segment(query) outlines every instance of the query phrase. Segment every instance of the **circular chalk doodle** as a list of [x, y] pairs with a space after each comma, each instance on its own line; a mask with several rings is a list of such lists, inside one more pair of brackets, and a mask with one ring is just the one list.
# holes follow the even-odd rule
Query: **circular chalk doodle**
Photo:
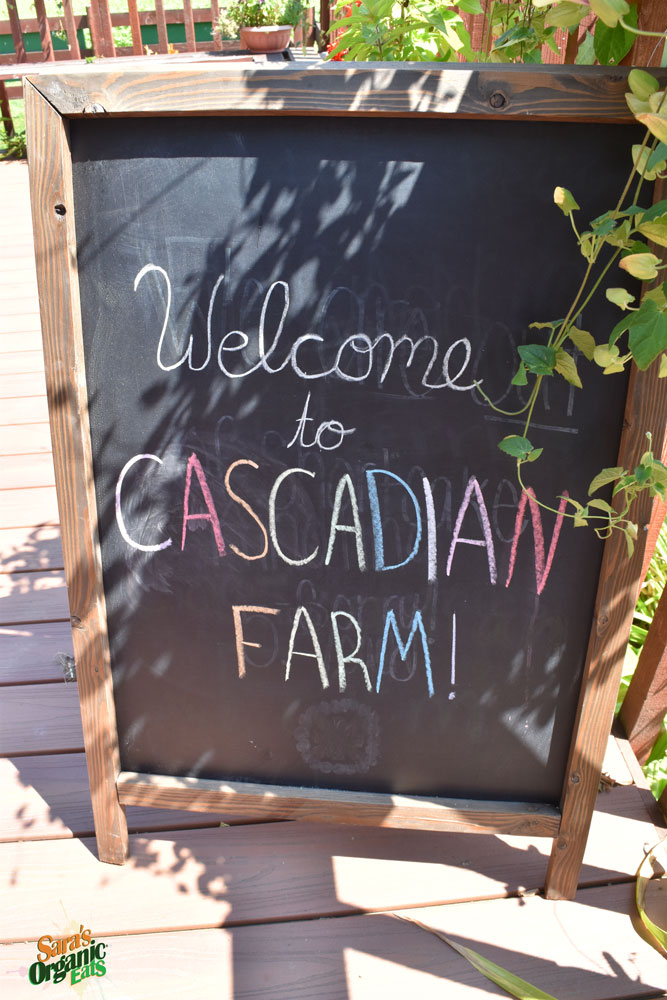
[[341, 699], [312, 706], [301, 715], [295, 734], [297, 748], [304, 762], [316, 771], [340, 775], [365, 773], [376, 764], [379, 758], [380, 727], [378, 714], [373, 710], [350, 699]]

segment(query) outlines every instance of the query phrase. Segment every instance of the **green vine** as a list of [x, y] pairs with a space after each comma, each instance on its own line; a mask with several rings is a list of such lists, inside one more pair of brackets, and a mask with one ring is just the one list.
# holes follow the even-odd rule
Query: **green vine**
[[[594, 219], [580, 234], [573, 215], [580, 208], [571, 192], [562, 187], [555, 188], [554, 201], [571, 222], [578, 247], [586, 262], [584, 276], [564, 319], [530, 324], [533, 329], [546, 331], [544, 341], [519, 346], [519, 366], [511, 384], [521, 387], [531, 385], [527, 404], [511, 415], [525, 415], [523, 434], [504, 437], [498, 447], [516, 460], [518, 481], [525, 492], [529, 489], [523, 479], [523, 465], [537, 461], [543, 449], [534, 447], [529, 438], [532, 416], [544, 377], [561, 377], [576, 388], [582, 388], [574, 349], [608, 375], [623, 371], [632, 360], [643, 371], [659, 359], [659, 377], [667, 377], [667, 282], [654, 284], [667, 265], [644, 241], [649, 240], [657, 248], [667, 247], [667, 200], [661, 200], [648, 209], [637, 206], [643, 183], [667, 175], [667, 96], [653, 76], [642, 70], [631, 70], [628, 80], [631, 91], [625, 96], [634, 117], [648, 129], [642, 143], [632, 147], [633, 167], [615, 208]], [[650, 444], [634, 470], [617, 467], [603, 469], [591, 482], [585, 504], [568, 497], [566, 503], [575, 509], [566, 511], [576, 527], [591, 524], [600, 538], [607, 538], [615, 529], [624, 532], [630, 556], [637, 536], [637, 525], [629, 516], [634, 501], [642, 491], [665, 500], [667, 492], [667, 467], [652, 454], [650, 433], [646, 435]], [[625, 313], [612, 330], [607, 343], [596, 343], [592, 334], [576, 325], [614, 264], [637, 280], [655, 286], [644, 292], [640, 305], [634, 305], [635, 297], [623, 287], [606, 287], [605, 297]], [[593, 494], [612, 484], [616, 507]], [[496, 411], [500, 412], [477, 383], [478, 390]], [[541, 506], [557, 514], [559, 510], [538, 500]], [[622, 354], [620, 344], [625, 337], [628, 345]], [[631, 203], [626, 206], [635, 180]]]

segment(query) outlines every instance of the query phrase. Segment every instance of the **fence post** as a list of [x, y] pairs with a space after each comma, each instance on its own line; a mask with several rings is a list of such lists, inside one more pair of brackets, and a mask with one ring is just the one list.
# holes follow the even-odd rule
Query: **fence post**
[[80, 59], [81, 55], [73, 12], [71, 4], [71, 0], [61, 0], [63, 8], [63, 12], [68, 43], [72, 59]]
[[129, 21], [132, 37], [133, 55], [143, 55], [144, 50], [139, 17], [137, 6], [137, 0], [128, 0], [128, 7]]
[[54, 61], [55, 59], [49, 24], [45, 9], [44, 0], [34, 0], [34, 6], [38, 21], [41, 45], [45, 61]]
[[15, 132], [6, 86], [4, 81], [0, 80], [0, 116], [6, 137], [9, 138], [13, 136]]
[[[638, 36], [629, 54], [622, 61], [623, 65], [660, 67], [664, 42], [658, 38], [649, 36]], [[644, 31], [664, 32], [666, 27], [665, 20], [665, 0], [638, 0], [638, 27]]]
[[620, 711], [620, 719], [635, 755], [640, 764], [645, 763], [661, 730], [662, 721], [667, 713], [667, 588], [665, 588], [657, 608], [630, 684]]
[[163, 0], [155, 0], [156, 22], [158, 34], [158, 51], [162, 54], [168, 53], [168, 35]]
[[16, 7], [16, 0], [7, 0], [7, 5], [14, 48], [17, 62], [22, 62], [26, 61], [26, 56], [21, 26]]
[[194, 25], [191, 0], [183, 0], [183, 10], [187, 51], [196, 52], [195, 26]]
[[219, 5], [218, 0], [211, 0], [212, 35], [213, 39], [213, 46], [215, 50], [222, 50], [223, 46], [221, 37], [217, 35], [215, 30], [219, 17]]

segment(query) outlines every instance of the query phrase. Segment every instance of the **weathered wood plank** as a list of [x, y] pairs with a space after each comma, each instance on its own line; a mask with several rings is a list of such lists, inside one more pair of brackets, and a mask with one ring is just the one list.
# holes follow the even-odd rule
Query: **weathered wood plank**
[[59, 526], [55, 525], [36, 526], [0, 530], [0, 573], [13, 573], [43, 569], [63, 569], [63, 560]]
[[[664, 46], [664, 40], [649, 36], [636, 36], [634, 44], [628, 56], [623, 60], [624, 64], [635, 66], [646, 66], [655, 67], [660, 65]], [[638, 26], [641, 30], [651, 32], [665, 32], [665, 9], [664, 0], [642, 0], [638, 5]]]
[[0, 624], [4, 625], [56, 621], [70, 618], [63, 570], [56, 570], [25, 573], [0, 574]]
[[646, 762], [661, 730], [663, 720], [667, 712], [667, 588], [661, 597], [620, 712], [620, 719], [638, 761], [642, 764]]
[[41, 46], [43, 54], [43, 58], [47, 61], [54, 61], [54, 51], [49, 22], [46, 13], [44, 0], [33, 0], [33, 5], [38, 19]]
[[73, 656], [71, 626], [69, 620], [47, 624], [41, 623], [29, 625], [8, 626], [0, 627], [0, 683], [5, 685], [54, 681], [64, 680], [63, 668], [58, 659], [59, 654]]
[[[39, 351], [42, 345], [42, 335], [40, 330], [30, 330], [27, 323], [25, 328], [21, 329], [21, 322], [17, 317], [17, 321], [14, 325], [16, 329], [10, 330], [0, 330], [0, 364], [2, 364], [2, 354], [13, 354], [17, 351]], [[5, 318], [9, 320], [15, 319], [11, 316]], [[6, 324], [11, 327], [11, 321]]]
[[[82, 913], [97, 935], [282, 920], [429, 905], [472, 899], [498, 898], [543, 884], [547, 858], [533, 842], [520, 838], [468, 837], [452, 834], [284, 823], [218, 829], [187, 830], [158, 836], [132, 836], [130, 860], [123, 866], [103, 866], [96, 860], [93, 841], [64, 839], [0, 845], [0, 884], [5, 902], [0, 918], [0, 940], [34, 940], [43, 933], [44, 912], [55, 911], [62, 899], [70, 912]], [[583, 876], [601, 882], [619, 878], [618, 870], [609, 874], [597, 864]], [[546, 909], [554, 904], [539, 900]], [[642, 852], [633, 836], [632, 846]]]
[[420, 830], [527, 834], [552, 837], [558, 832], [560, 813], [553, 807], [511, 802], [477, 802], [462, 800], [412, 797], [375, 793], [352, 793], [332, 790], [289, 787], [265, 784], [145, 775], [121, 771], [118, 780], [120, 801], [124, 804], [166, 807], [181, 807], [195, 811], [227, 810], [249, 814], [264, 819], [296, 819], [310, 821], [346, 823]]
[[[54, 478], [52, 456], [48, 453], [33, 453], [13, 456], [5, 463], [7, 468], [3, 468], [2, 485], [2, 491], [22, 490], [32, 488], [51, 487], [55, 485]], [[3, 496], [0, 492], [0, 510]]]
[[20, 351], [7, 353], [3, 355], [0, 367], [4, 375], [39, 372], [43, 370], [43, 358], [41, 350], [32, 350], [28, 351]]
[[195, 51], [196, 47], [194, 22], [193, 19], [192, 4], [191, 0], [183, 0], [183, 6], [186, 41], [186, 47], [187, 51]]
[[[152, 1000], [156, 996], [175, 996], [174, 970], [178, 970], [178, 998], [187, 1000], [216, 996], [224, 1000], [293, 1000], [298, 996], [328, 1000], [373, 1000], [380, 996], [392, 1000], [413, 996], [423, 1000], [478, 1000], [501, 994], [461, 956], [434, 935], [389, 914], [228, 930], [217, 929], [115, 937], [109, 943], [107, 970], [116, 990], [136, 1000]], [[662, 996], [660, 956], [636, 936], [623, 910], [629, 897], [628, 886], [582, 890], [575, 903], [548, 904], [541, 900], [502, 900], [406, 912], [413, 917], [471, 947], [556, 996], [590, 1000]], [[16, 990], [16, 998], [27, 993], [26, 973], [36, 954], [35, 944], [20, 943], [4, 948], [3, 988]]]
[[43, 423], [48, 423], [48, 408], [45, 394], [44, 396], [19, 397], [3, 399], [0, 405], [0, 425]]
[[[84, 755], [17, 757], [9, 768], [0, 766], [0, 786], [4, 790], [0, 800], [0, 840], [36, 839], [91, 835], [93, 831], [92, 810]], [[600, 859], [606, 871], [618, 879], [619, 873], [631, 870], [644, 839], [653, 836], [644, 800], [636, 787], [624, 786], [615, 788], [599, 797], [586, 859]], [[170, 830], [215, 825], [222, 819], [228, 823], [241, 823], [250, 818], [226, 813], [196, 813], [127, 806], [128, 826], [134, 830]], [[43, 679], [62, 680], [62, 670], [56, 660], [55, 651], [71, 652], [71, 637], [36, 637], [24, 640], [25, 650], [20, 658], [15, 658], [14, 673], [0, 672], [0, 680], [5, 676], [36, 678], [38, 665], [43, 667]], [[597, 881], [602, 873], [590, 861], [584, 871], [584, 880]], [[27, 654], [37, 643], [44, 654], [43, 664], [34, 653]], [[5, 650], [4, 640], [0, 632], [0, 650]]]
[[[38, 314], [35, 310], [34, 314], [22, 316], [10, 315], [3, 316], [0, 325], [0, 354], [41, 350], [41, 333]], [[0, 357], [0, 364], [2, 364], [2, 357]]]
[[116, 52], [113, 38], [112, 25], [108, 0], [95, 0], [95, 10], [101, 38], [101, 47], [98, 54], [106, 58], [115, 58]]
[[155, 0], [155, 4], [156, 22], [158, 34], [158, 51], [162, 54], [168, 53], [168, 46], [167, 25], [165, 15], [163, 0]]
[[92, 470], [75, 246], [74, 212], [55, 213], [53, 205], [73, 206], [73, 197], [68, 138], [64, 121], [29, 83], [24, 84], [30, 160], [31, 204], [35, 241], [47, 387], [52, 434], [56, 443], [54, 458], [69, 601], [74, 629], [73, 638], [83, 727], [100, 859], [120, 865], [127, 858], [128, 844], [125, 813], [117, 798], [116, 781], [120, 766], [108, 644]]
[[58, 523], [58, 513], [55, 486], [44, 486], [35, 488], [17, 489], [4, 489], [0, 491], [0, 528], [9, 528]]
[[[30, 318], [39, 317], [36, 280], [33, 279], [16, 284], [3, 281], [0, 286], [8, 292], [3, 303], [3, 316], [16, 316], [18, 320], [18, 330], [22, 329], [23, 319], [26, 315]], [[17, 247], [15, 252], [19, 252]]]
[[129, 24], [131, 31], [134, 55], [142, 55], [144, 50], [141, 32], [141, 28], [137, 6], [137, 0], [128, 0], [128, 8]]
[[10, 756], [24, 754], [72, 752], [83, 750], [83, 739], [77, 687], [75, 683], [20, 685], [3, 689], [0, 701], [0, 756]]
[[527, 118], [531, 120], [553, 120], [567, 116], [572, 120], [634, 121], [625, 103], [626, 71], [615, 68], [603, 79], [588, 72], [588, 67], [571, 68], [448, 64], [446, 69], [395, 64], [368, 67], [323, 63], [260, 68], [239, 72], [237, 67], [208, 64], [155, 66], [100, 69], [97, 65], [74, 73], [64, 68], [56, 77], [46, 74], [27, 78], [61, 114], [81, 115], [84, 104], [99, 103], [107, 113], [212, 112], [261, 112], [275, 114], [366, 114], [394, 116], [415, 113], [436, 116], [487, 116], [493, 118]]
[[[4, 374], [0, 368], [0, 399], [4, 400], [10, 398], [42, 396], [46, 394], [45, 382], [43, 369], [33, 372], [14, 374]], [[2, 412], [2, 406], [0, 406], [0, 412]]]
[[[70, 754], [42, 755], [0, 759], [0, 841], [57, 839], [94, 835], [94, 826], [85, 755], [81, 753]], [[221, 822], [231, 823], [243, 820], [223, 815], [128, 807], [127, 811], [128, 827], [132, 832], [219, 827]]]
[[51, 452], [52, 448], [49, 426], [48, 422], [31, 424], [0, 425], [0, 456], [11, 456], [19, 454], [24, 454], [44, 452]]
[[23, 32], [20, 20], [18, 14], [16, 0], [7, 0], [7, 8], [8, 12], [10, 29], [12, 37], [16, 61], [21, 62], [25, 60], [26, 56], [25, 48], [23, 40]]
[[[182, 8], [174, 9], [167, 8], [165, 12], [169, 24], [182, 24], [184, 20], [184, 12]], [[193, 20], [197, 23], [206, 23], [211, 21], [211, 14], [209, 8], [195, 8], [193, 12]], [[24, 32], [37, 32], [39, 28], [39, 21], [33, 17], [21, 18], [21, 24]], [[139, 20], [141, 25], [154, 25], [156, 21], [155, 10], [139, 11]], [[128, 14], [122, 11], [111, 13], [111, 22], [114, 27], [128, 25]], [[87, 14], [74, 14], [73, 23], [78, 30], [88, 27]], [[0, 34], [9, 34], [11, 29], [9, 20], [0, 20]]]
[[61, 0], [63, 10], [67, 39], [72, 59], [80, 59], [81, 55], [74, 18], [71, 0]]
[[[577, 871], [584, 850], [588, 820], [597, 791], [607, 735], [611, 728], [626, 646], [641, 578], [647, 532], [640, 531], [637, 545], [632, 558], [628, 559], [624, 536], [619, 532], [614, 533], [605, 546], [573, 738], [565, 774], [562, 801], [563, 823], [552, 853], [546, 891], [554, 898], [572, 896], [577, 883]], [[633, 369], [630, 378], [617, 466], [634, 469], [646, 447], [646, 428], [653, 428], [653, 447], [658, 455], [667, 447], [667, 389], [654, 367], [644, 372]], [[642, 526], [650, 524], [652, 500], [645, 495], [638, 498], [632, 517]], [[661, 198], [664, 193], [659, 182], [655, 190], [655, 199]]]

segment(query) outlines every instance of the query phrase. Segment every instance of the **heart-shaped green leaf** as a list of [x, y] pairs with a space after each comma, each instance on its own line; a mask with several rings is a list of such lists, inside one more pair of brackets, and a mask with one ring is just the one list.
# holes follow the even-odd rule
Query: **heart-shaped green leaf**
[[628, 76], [628, 83], [633, 94], [638, 98], [642, 100], [647, 101], [651, 94], [655, 93], [659, 88], [658, 82], [651, 74], [644, 70], [635, 68], [631, 70]]
[[630, 9], [628, 4], [623, 0], [590, 0], [590, 7], [596, 13], [603, 23], [610, 27], [615, 27], [621, 17], [627, 14]]
[[661, 260], [655, 254], [642, 252], [630, 254], [622, 258], [619, 263], [620, 267], [636, 278], [643, 281], [651, 280], [658, 275], [657, 266], [661, 264]]

